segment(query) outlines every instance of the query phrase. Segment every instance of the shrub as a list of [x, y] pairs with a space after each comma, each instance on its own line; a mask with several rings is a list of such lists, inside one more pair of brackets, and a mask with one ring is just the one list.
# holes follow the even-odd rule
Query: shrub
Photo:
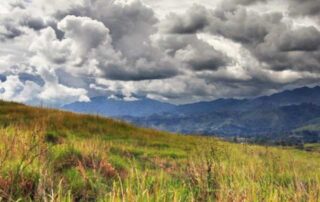
[[55, 158], [53, 163], [54, 169], [56, 172], [60, 172], [65, 170], [68, 169], [78, 166], [83, 157], [81, 153], [73, 148], [66, 148], [68, 149], [64, 149], [60, 150], [56, 158]]
[[48, 132], [45, 136], [45, 140], [47, 143], [58, 144], [62, 144], [63, 142], [63, 137], [54, 132]]

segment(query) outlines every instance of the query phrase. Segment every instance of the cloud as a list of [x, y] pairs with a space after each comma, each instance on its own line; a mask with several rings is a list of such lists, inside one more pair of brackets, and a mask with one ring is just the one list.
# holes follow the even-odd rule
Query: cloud
[[[277, 91], [289, 87], [319, 83], [320, 53], [319, 47], [320, 39], [318, 15], [316, 0], [307, 0], [302, 3], [297, 0], [289, 0], [278, 3], [272, 0], [232, 0], [216, 2], [201, 0], [198, 5], [192, 5], [192, 1], [180, 2], [172, 1], [163, 3], [147, 1], [148, 5], [138, 0], [127, 1], [97, 0], [76, 0], [68, 1], [60, 0], [49, 2], [44, 0], [0, 2], [0, 98], [30, 103], [39, 103], [43, 101], [51, 105], [58, 105], [75, 101], [88, 101], [91, 96], [103, 95], [130, 98], [144, 96], [176, 103], [182, 103], [226, 97], [248, 97]], [[167, 4], [168, 11], [163, 12], [159, 19], [159, 4]]]
[[319, 17], [320, 13], [320, 5], [318, 0], [307, 0], [303, 1], [299, 0], [290, 0], [289, 2], [289, 6], [290, 14], [295, 15], [304, 16], [308, 16]]
[[24, 32], [19, 29], [18, 29], [12, 25], [8, 23], [9, 24], [6, 24], [0, 25], [0, 40], [14, 39], [15, 38], [22, 35], [23, 33]]
[[23, 72], [18, 74], [19, 78], [19, 80], [23, 83], [27, 83], [25, 82], [31, 81], [35, 83], [40, 86], [42, 86], [46, 83], [45, 82], [42, 78], [42, 77], [38, 75], [35, 75], [28, 73]]
[[58, 29], [64, 32], [66, 39], [72, 39], [77, 47], [76, 47], [79, 51], [80, 56], [82, 57], [86, 54], [90, 52], [91, 50], [96, 48], [102, 44], [106, 44], [111, 43], [111, 39], [109, 36], [109, 29], [103, 25], [105, 24], [87, 17], [66, 16], [63, 20], [60, 21], [58, 25]]
[[26, 8], [25, 1], [21, 0], [16, 0], [18, 1], [13, 1], [9, 3], [10, 7], [12, 8], [16, 8], [25, 9]]
[[[36, 54], [33, 58], [34, 61], [37, 58], [45, 63], [62, 64], [66, 62], [70, 56], [72, 50], [70, 49], [71, 45], [71, 41], [67, 40], [65, 40], [61, 41], [57, 39], [55, 33], [53, 29], [49, 27], [45, 29], [40, 32], [38, 38], [30, 45], [29, 50], [34, 53]], [[34, 64], [37, 65], [43, 65], [41, 64]]]
[[276, 26], [280, 24], [282, 18], [282, 14], [278, 13], [273, 13], [260, 15], [253, 11], [249, 11], [244, 8], [238, 8], [237, 10], [230, 12], [226, 12], [222, 14], [217, 14], [217, 12], [213, 18], [212, 23], [208, 28], [208, 31], [214, 34], [222, 35], [224, 37], [229, 38], [237, 42], [244, 44], [256, 44], [262, 42], [272, 29]]
[[186, 102], [186, 100], [194, 100], [208, 98], [213, 98], [216, 94], [217, 90], [215, 86], [211, 84], [207, 84], [205, 80], [194, 77], [191, 75], [182, 75], [174, 78], [162, 79], [163, 80], [140, 81], [135, 82], [113, 81], [102, 79], [97, 79], [97, 84], [107, 92], [111, 92], [115, 94], [125, 95], [127, 97], [131, 97], [135, 95], [145, 96], [159, 99], [163, 101], [168, 101], [180, 103], [182, 102]]
[[[265, 37], [273, 26], [280, 23], [282, 16], [280, 13], [275, 13], [259, 15], [259, 14], [253, 11], [249, 11], [244, 8], [238, 8], [232, 11], [219, 9], [215, 10], [209, 10], [202, 6], [195, 5], [183, 15], [173, 17], [169, 16], [162, 26], [166, 26], [170, 30], [166, 30], [170, 33], [174, 33], [178, 34], [185, 33], [195, 33], [199, 31], [206, 31], [216, 35], [221, 35], [227, 38], [229, 38], [241, 43], [257, 43], [263, 41]], [[196, 22], [200, 24], [204, 26], [195, 26], [191, 23], [181, 23], [185, 21]], [[183, 29], [186, 30], [190, 30], [187, 32], [182, 32]], [[184, 25], [184, 29], [181, 28], [182, 24]], [[191, 30], [193, 32], [188, 32]], [[198, 13], [195, 15], [194, 13]], [[168, 22], [170, 25], [168, 26]]]
[[165, 58], [159, 61], [149, 61], [144, 58], [136, 60], [132, 66], [125, 64], [120, 66], [118, 65], [107, 64], [106, 66], [101, 66], [101, 68], [105, 73], [105, 77], [112, 80], [133, 81], [148, 80], [161, 79], [173, 77], [179, 72], [175, 69], [175, 65], [173, 61]]
[[[261, 43], [256, 46], [249, 47], [251, 51], [257, 58], [259, 60], [268, 64], [269, 68], [276, 70], [283, 70], [287, 69], [290, 70], [307, 71], [315, 73], [319, 72], [320, 62], [318, 57], [320, 53], [318, 45], [313, 44], [313, 42], [317, 42], [320, 38], [319, 32], [312, 27], [305, 27], [298, 29], [289, 29], [285, 27], [281, 27], [276, 29], [267, 36], [264, 42]], [[312, 35], [309, 39], [310, 34]]]
[[176, 60], [181, 62], [185, 64], [193, 70], [197, 71], [208, 70], [216, 70], [221, 67], [227, 66], [231, 61], [231, 59], [221, 52], [217, 50], [212, 46], [200, 39], [195, 35], [169, 35], [162, 37], [158, 43], [164, 50], [164, 51], [173, 56]]
[[120, 50], [125, 53], [126, 52], [132, 52], [126, 49], [127, 46], [134, 48], [134, 45], [140, 44], [144, 42], [148, 42], [148, 37], [156, 31], [154, 26], [158, 21], [154, 14], [153, 10], [149, 8], [143, 4], [139, 1], [133, 1], [127, 4], [120, 4], [110, 0], [105, 1], [103, 0], [98, 0], [92, 1], [88, 0], [81, 4], [76, 4], [68, 9], [61, 11], [57, 11], [55, 15], [60, 20], [69, 15], [80, 16], [86, 16], [97, 20], [101, 22], [110, 29], [110, 33], [112, 37], [115, 48]]
[[320, 31], [318, 30], [314, 27], [305, 27], [294, 30], [289, 30], [285, 32], [281, 33], [280, 37], [278, 38], [278, 42], [279, 50], [282, 51], [288, 52], [289, 51], [317, 51], [320, 47]]
[[[110, 2], [109, 3], [99, 0], [94, 2], [87, 1], [83, 6], [75, 6], [63, 12], [57, 12], [56, 15], [59, 18], [73, 14], [73, 18], [83, 18], [79, 16], [89, 16], [105, 26], [108, 30], [108, 42], [103, 45], [101, 41], [95, 41], [101, 45], [94, 50], [94, 55], [89, 56], [95, 59], [91, 64], [96, 63], [95, 68], [106, 78], [113, 80], [141, 80], [160, 79], [175, 76], [178, 72], [172, 59], [168, 58], [158, 47], [154, 47], [149, 37], [156, 32], [155, 25], [157, 21], [152, 10], [138, 1], [123, 5]], [[90, 33], [86, 30], [80, 30], [85, 33], [90, 37], [99, 39], [99, 37], [92, 37]], [[81, 39], [79, 43], [87, 42], [93, 44], [87, 40]], [[82, 52], [88, 55], [88, 49], [84, 48]], [[70, 38], [66, 32], [66, 38]], [[60, 24], [68, 17], [65, 17]], [[95, 33], [98, 30], [94, 29]], [[80, 33], [77, 31], [77, 35]], [[87, 6], [89, 4], [92, 6]]]
[[42, 102], [50, 105], [57, 106], [63, 103], [78, 101], [89, 101], [86, 90], [85, 89], [69, 87], [58, 83], [57, 78], [54, 74], [47, 72], [47, 76], [41, 75], [34, 75], [25, 73], [21, 73], [17, 75], [13, 74], [7, 75], [5, 79], [1, 80], [0, 85], [1, 92], [0, 93], [0, 97], [1, 99], [38, 104]]
[[[254, 11], [248, 11], [248, 9], [241, 7], [237, 7], [236, 9], [231, 11], [218, 9], [214, 11], [201, 12], [207, 16], [202, 18], [210, 18], [210, 24], [201, 30], [227, 38], [241, 44], [247, 49], [262, 63], [266, 63], [270, 69], [281, 70], [289, 69], [303, 71], [319, 71], [316, 69], [320, 66], [318, 58], [319, 53], [319, 42], [320, 38], [319, 31], [317, 28], [310, 26], [301, 26], [295, 29], [292, 25], [285, 22], [282, 14], [276, 13], [259, 14]], [[184, 16], [180, 16], [180, 18], [184, 18]]]
[[160, 28], [163, 32], [167, 33], [186, 34], [191, 34], [203, 29], [209, 24], [208, 11], [204, 7], [197, 5], [195, 5], [187, 11], [187, 14], [182, 17], [173, 13], [170, 14], [165, 21], [161, 23]]
[[47, 26], [43, 19], [39, 17], [35, 17], [29, 16], [25, 18], [20, 22], [22, 26], [23, 25], [26, 26], [35, 30], [40, 30], [46, 27], [47, 27]]
[[218, 8], [219, 9], [222, 11], [232, 11], [237, 10], [239, 6], [244, 6], [246, 7], [251, 6], [257, 4], [262, 4], [266, 5], [270, 0], [224, 0], [223, 2], [222, 0]]
[[35, 94], [39, 92], [40, 88], [38, 85], [33, 82], [29, 81], [28, 81], [24, 83], [20, 81], [18, 76], [16, 75], [9, 75], [11, 76], [7, 76], [6, 80], [0, 83], [0, 90], [1, 88], [0, 98], [6, 100], [11, 100], [15, 101], [26, 102], [31, 100], [33, 99], [27, 96], [30, 96], [31, 92], [35, 93]]
[[42, 101], [49, 104], [55, 105], [58, 103], [70, 103], [75, 101], [86, 102], [90, 101], [90, 98], [87, 97], [87, 91], [84, 89], [71, 88], [60, 84], [54, 83], [49, 83], [44, 86], [44, 90], [40, 92], [38, 98]]
[[232, 0], [233, 4], [249, 5], [251, 4], [258, 3], [264, 3], [268, 1], [269, 0]]

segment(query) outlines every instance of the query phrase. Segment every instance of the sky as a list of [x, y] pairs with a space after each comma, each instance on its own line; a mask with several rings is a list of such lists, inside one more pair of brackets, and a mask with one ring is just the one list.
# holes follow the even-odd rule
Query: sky
[[198, 0], [177, 1], [173, 0], [91, 0], [5, 0], [0, 2], [0, 99], [22, 102], [36, 105], [42, 103], [52, 106], [59, 106], [76, 101], [89, 102], [91, 97], [100, 96], [123, 99], [129, 101], [144, 97], [177, 104], [225, 98], [245, 98], [271, 94], [282, 90], [305, 86], [320, 85], [320, 5], [319, 0]]

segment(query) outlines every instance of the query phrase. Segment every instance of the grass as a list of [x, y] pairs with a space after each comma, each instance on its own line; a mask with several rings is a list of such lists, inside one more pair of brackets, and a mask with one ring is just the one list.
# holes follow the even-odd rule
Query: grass
[[307, 151], [298, 150], [291, 148], [267, 147], [251, 145], [228, 143], [214, 138], [194, 136], [185, 136], [140, 128], [121, 122], [96, 116], [80, 115], [61, 111], [29, 107], [14, 103], [0, 102], [0, 198], [5, 201], [149, 201], [293, 201], [320, 201], [320, 155], [315, 145]]
[[319, 153], [320, 156], [320, 143], [315, 143], [313, 144], [305, 144], [304, 146], [304, 150], [312, 152], [316, 152]]

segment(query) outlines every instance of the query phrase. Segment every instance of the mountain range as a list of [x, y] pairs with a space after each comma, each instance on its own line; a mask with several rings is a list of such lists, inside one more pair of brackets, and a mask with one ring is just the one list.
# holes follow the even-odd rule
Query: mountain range
[[92, 98], [90, 102], [78, 102], [69, 104], [63, 107], [63, 109], [77, 112], [95, 114], [119, 118], [141, 126], [188, 134], [216, 135], [223, 137], [246, 137], [258, 139], [269, 139], [278, 141], [292, 137], [303, 137], [307, 142], [310, 138], [318, 140], [320, 132], [320, 86], [311, 88], [306, 87], [288, 90], [268, 96], [264, 96], [251, 99], [220, 99], [208, 102], [203, 102], [181, 105], [174, 105], [167, 103], [163, 103], [155, 100], [144, 98], [134, 101], [129, 101], [109, 99], [106, 97], [98, 97]]
[[92, 98], [90, 102], [77, 102], [66, 105], [61, 108], [75, 112], [91, 114], [96, 114], [104, 116], [113, 117], [129, 116], [136, 117], [148, 116], [154, 114], [158, 114], [172, 110], [176, 107], [173, 105], [168, 103], [164, 103], [154, 100], [146, 98], [142, 98], [137, 100], [129, 101], [101, 96]]

